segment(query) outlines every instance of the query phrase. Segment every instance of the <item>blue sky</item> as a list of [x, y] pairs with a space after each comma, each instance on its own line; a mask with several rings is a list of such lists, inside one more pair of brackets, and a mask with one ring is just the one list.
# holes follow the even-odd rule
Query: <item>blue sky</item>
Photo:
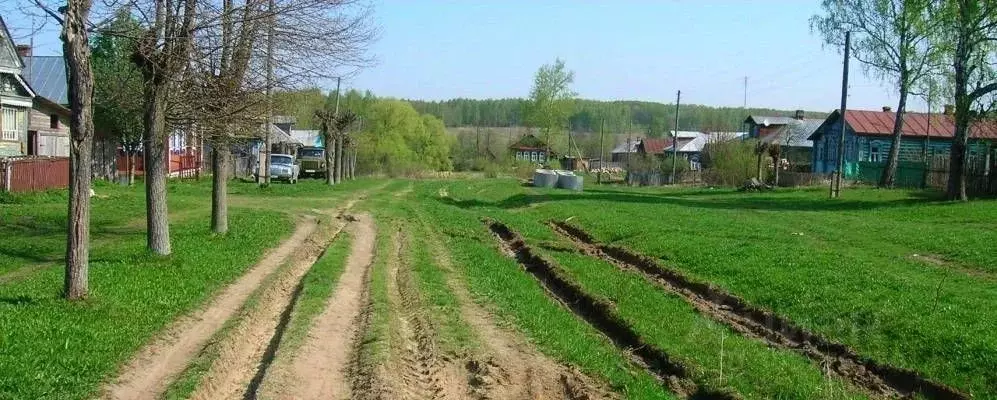
[[[575, 72], [574, 88], [580, 97], [605, 100], [626, 99], [673, 102], [676, 90], [682, 89], [682, 102], [721, 106], [741, 106], [744, 99], [743, 77], [748, 75], [748, 106], [829, 111], [840, 106], [841, 57], [835, 49], [823, 47], [820, 39], [810, 32], [809, 19], [818, 9], [818, 0], [683, 0], [679, 1], [625, 0], [611, 1], [557, 0], [539, 1], [517, 0], [462, 1], [428, 0], [374, 0], [375, 22], [381, 27], [380, 39], [371, 48], [379, 63], [347, 81], [348, 86], [371, 90], [378, 95], [421, 99], [526, 97], [536, 68], [559, 57]], [[885, 104], [895, 106], [896, 98], [890, 86], [866, 77], [857, 61], [853, 61], [849, 108], [878, 109]], [[59, 50], [56, 33], [48, 30], [36, 38], [36, 54], [54, 54]], [[912, 109], [924, 109], [921, 101], [913, 100]], [[13, 26], [24, 27], [28, 21], [9, 21]]]

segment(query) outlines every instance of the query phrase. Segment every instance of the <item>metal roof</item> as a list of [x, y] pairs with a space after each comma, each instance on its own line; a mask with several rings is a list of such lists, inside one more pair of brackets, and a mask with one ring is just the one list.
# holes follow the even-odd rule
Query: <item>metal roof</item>
[[785, 125], [789, 123], [795, 119], [790, 117], [770, 116], [765, 116], [751, 115], [744, 121], [747, 123], [753, 123], [759, 125], [769, 126], [774, 125]]
[[59, 104], [68, 104], [68, 89], [65, 62], [63, 56], [30, 56], [24, 58], [25, 67], [22, 71], [22, 74], [37, 94]]
[[[628, 150], [628, 144], [625, 140], [624, 142], [616, 146], [611, 152], [611, 154], [624, 154], [628, 153], [627, 148]], [[635, 139], [630, 141], [629, 146], [629, 153], [636, 153], [638, 144], [640, 143], [640, 139]]]
[[[909, 137], [922, 137], [953, 138], [955, 129], [954, 116], [942, 114], [930, 114], [930, 128], [929, 125], [929, 115], [924, 113], [906, 112], [904, 116], [902, 135]], [[887, 136], [892, 135], [896, 116], [895, 112], [855, 110], [847, 110], [845, 119], [848, 124], [857, 134], [864, 135]], [[969, 135], [971, 138], [984, 139], [997, 139], [997, 122], [984, 120], [971, 123]], [[840, 113], [836, 110], [822, 123], [821, 127], [827, 126], [835, 122], [839, 117]], [[823, 130], [817, 129], [809, 138], [813, 139]]]
[[769, 143], [777, 143], [783, 146], [813, 148], [813, 143], [810, 137], [825, 121], [821, 119], [808, 119], [798, 120], [794, 119], [788, 124], [780, 128], [775, 132], [762, 138], [762, 142]]

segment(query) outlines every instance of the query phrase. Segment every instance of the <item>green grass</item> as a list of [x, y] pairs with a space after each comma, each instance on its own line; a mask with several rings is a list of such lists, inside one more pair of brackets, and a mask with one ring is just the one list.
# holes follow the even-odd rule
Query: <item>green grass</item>
[[[452, 207], [498, 217], [516, 215], [539, 221], [571, 218], [601, 241], [622, 245], [658, 259], [698, 280], [711, 282], [761, 307], [770, 309], [809, 329], [855, 348], [861, 355], [911, 370], [982, 397], [997, 396], [997, 333], [997, 286], [994, 279], [997, 262], [997, 202], [941, 203], [929, 193], [867, 189], [845, 190], [842, 199], [829, 200], [824, 189], [745, 194], [724, 190], [692, 189], [634, 189], [590, 186], [582, 193], [521, 188], [516, 182], [492, 180], [449, 186], [453, 199], [444, 202]], [[913, 254], [932, 254], [949, 261], [940, 266], [911, 258]], [[550, 240], [550, 232], [533, 238]]]
[[540, 286], [513, 260], [500, 253], [494, 240], [475, 214], [446, 206], [435, 199], [440, 188], [448, 185], [439, 183], [427, 183], [416, 187], [415, 192], [422, 202], [418, 204], [429, 224], [437, 229], [451, 253], [453, 262], [461, 278], [467, 280], [470, 292], [479, 301], [489, 304], [499, 318], [508, 322], [529, 337], [538, 348], [555, 359], [574, 364], [587, 373], [603, 379], [628, 399], [665, 399], [674, 397], [645, 372], [629, 363], [605, 338], [548, 297]]
[[387, 221], [377, 220], [375, 253], [370, 278], [370, 291], [371, 313], [369, 325], [362, 340], [362, 358], [367, 366], [383, 365], [389, 354], [389, 342], [391, 318], [391, 309], [388, 288], [388, 271], [390, 259], [394, 256], [393, 240], [396, 230]]
[[202, 304], [212, 293], [235, 278], [257, 259], [263, 251], [289, 232], [290, 222], [275, 213], [251, 213], [235, 210], [231, 216], [231, 233], [223, 237], [212, 235], [202, 221], [175, 225], [172, 239], [175, 255], [163, 258], [144, 254], [144, 239], [141, 235], [121, 241], [122, 247], [136, 249], [107, 254], [90, 261], [90, 300], [70, 305], [59, 297], [63, 272], [58, 269], [45, 269], [17, 282], [0, 286], [0, 386], [0, 398], [84, 398], [92, 394], [100, 382], [152, 336], [180, 314]]

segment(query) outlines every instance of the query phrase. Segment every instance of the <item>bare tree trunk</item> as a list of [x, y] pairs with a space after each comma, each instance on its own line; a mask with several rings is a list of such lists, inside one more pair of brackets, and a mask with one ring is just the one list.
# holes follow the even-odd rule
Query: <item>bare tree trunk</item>
[[335, 183], [342, 183], [343, 173], [343, 139], [341, 134], [336, 135], [336, 155], [335, 160], [336, 166]]
[[[904, 83], [900, 88], [900, 97], [895, 118], [895, 125], [892, 134], [892, 140], [889, 154], [887, 159], [887, 163], [882, 173], [879, 183], [879, 187], [887, 188], [895, 186], [896, 171], [898, 167], [900, 147], [901, 147], [903, 127], [904, 123], [903, 118], [905, 111], [908, 93], [908, 89]], [[900, 79], [905, 81], [905, 78]]]
[[213, 232], [221, 234], [228, 232], [227, 205], [227, 190], [229, 162], [229, 149], [225, 140], [220, 140], [221, 143], [216, 143], [213, 149], [211, 158], [212, 164], [212, 224], [211, 228]]
[[324, 142], [325, 146], [326, 182], [329, 186], [335, 184], [334, 173], [334, 167], [335, 145], [333, 136], [327, 133], [325, 135]]
[[127, 177], [127, 182], [128, 186], [133, 186], [135, 182], [136, 166], [135, 158], [136, 152], [133, 150], [128, 150], [126, 153]]
[[761, 150], [758, 150], [757, 155], [757, 178], [759, 182], [763, 182], [762, 171], [763, 173], [762, 159], [762, 155]]
[[781, 155], [777, 155], [777, 156], [773, 158], [774, 164], [774, 179], [773, 186], [778, 187], [779, 185], [779, 180], [781, 165]]
[[144, 163], [146, 198], [147, 224], [147, 247], [153, 252], [160, 255], [167, 255], [171, 253], [169, 232], [166, 185], [167, 181], [167, 152], [166, 141], [168, 136], [165, 123], [166, 105], [166, 83], [148, 82], [146, 86], [146, 99], [144, 123], [145, 127], [144, 144]]
[[66, 57], [69, 86], [69, 100], [72, 113], [70, 121], [71, 142], [70, 151], [70, 176], [68, 210], [67, 243], [64, 285], [64, 297], [70, 300], [84, 299], [88, 294], [88, 265], [89, 249], [90, 199], [94, 127], [92, 117], [92, 98], [94, 86], [88, 35], [85, 25], [91, 6], [90, 0], [70, 0], [67, 6], [62, 35], [64, 53]]
[[[955, 131], [950, 153], [950, 169], [947, 187], [947, 199], [963, 201], [967, 200], [965, 172], [968, 166], [968, 161], [966, 154], [968, 139], [968, 131], [970, 119], [969, 114], [972, 102], [967, 90], [969, 75], [968, 67], [966, 63], [970, 61], [970, 35], [967, 31], [967, 27], [963, 26], [958, 35], [955, 54], [953, 58], [955, 91], [954, 95], [955, 103]], [[964, 7], [960, 5], [960, 20], [964, 21], [968, 13]]]
[[350, 166], [349, 170], [350, 174], [350, 179], [355, 181], [356, 177], [356, 173], [355, 171], [356, 167], [357, 147], [353, 147], [350, 152]]

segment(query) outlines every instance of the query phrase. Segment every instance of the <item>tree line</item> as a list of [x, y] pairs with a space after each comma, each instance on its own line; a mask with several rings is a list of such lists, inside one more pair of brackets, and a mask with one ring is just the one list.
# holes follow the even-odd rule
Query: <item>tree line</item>
[[[605, 129], [615, 131], [639, 131], [650, 137], [663, 137], [674, 125], [675, 104], [624, 100], [608, 101], [582, 99], [574, 99], [572, 108], [564, 126], [575, 132], [599, 132], [605, 120]], [[443, 120], [447, 127], [479, 126], [504, 127], [530, 126], [527, 116], [530, 98], [480, 99], [459, 98], [440, 101], [408, 100], [417, 111], [434, 115]], [[740, 131], [744, 129], [743, 122], [748, 115], [784, 116], [792, 117], [796, 110], [782, 110], [767, 108], [720, 107], [690, 104], [680, 104], [679, 130]], [[808, 118], [825, 118], [829, 111], [806, 111]]]

